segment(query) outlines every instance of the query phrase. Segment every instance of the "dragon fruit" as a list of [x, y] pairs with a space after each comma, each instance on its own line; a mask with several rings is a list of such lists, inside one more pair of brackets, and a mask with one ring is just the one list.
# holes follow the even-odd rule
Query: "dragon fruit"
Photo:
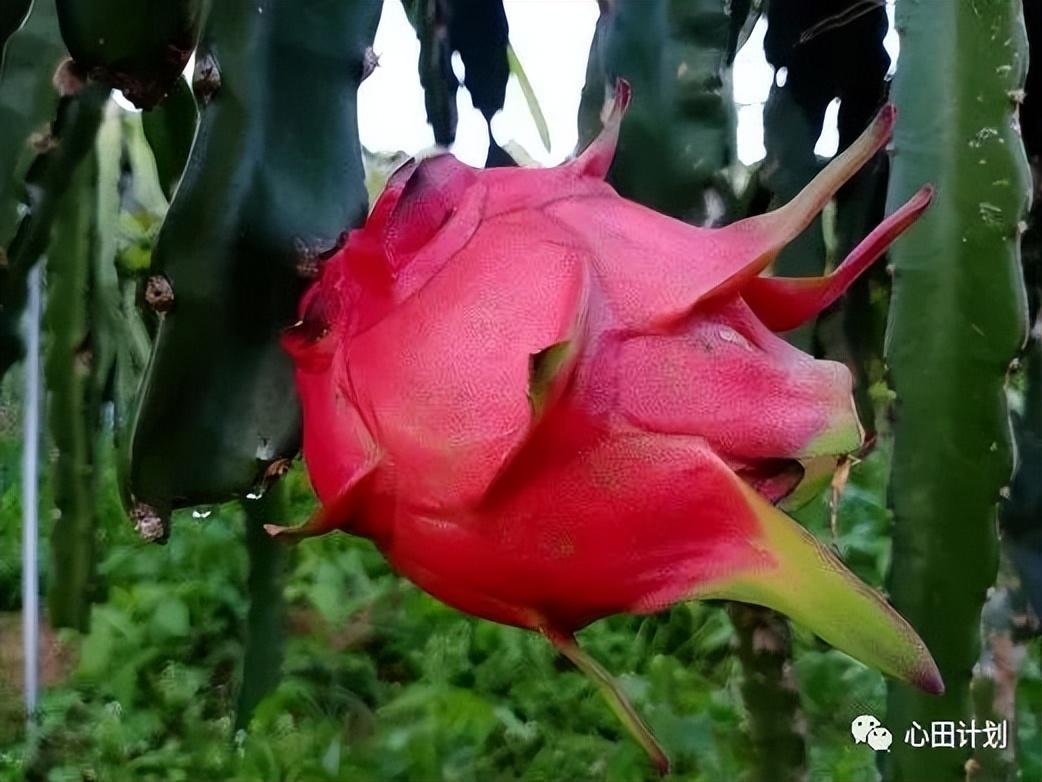
[[798, 235], [844, 183], [889, 140], [895, 117], [889, 106], [791, 202], [769, 213], [716, 229], [693, 227], [623, 199], [605, 181], [630, 92], [620, 81], [599, 137], [577, 158], [553, 169], [472, 169], [446, 154], [406, 164], [392, 176], [368, 219], [322, 267], [283, 343], [294, 360], [304, 419], [304, 458], [321, 507], [302, 527], [268, 527], [271, 534], [312, 535], [336, 529], [373, 539], [396, 570], [447, 604], [482, 618], [539, 631], [593, 679], [660, 769], [668, 768], [666, 756], [611, 677], [579, 648], [573, 633], [599, 618], [620, 612], [651, 613], [684, 599], [727, 598], [775, 608], [863, 662], [933, 693], [944, 690], [937, 667], [913, 629], [833, 554], [774, 505], [797, 489], [809, 468], [860, 448], [863, 434], [851, 399], [851, 375], [842, 364], [813, 359], [775, 335], [813, 317], [836, 299], [930, 203], [927, 185], [869, 234], [830, 275], [809, 280], [761, 276], [782, 247]]

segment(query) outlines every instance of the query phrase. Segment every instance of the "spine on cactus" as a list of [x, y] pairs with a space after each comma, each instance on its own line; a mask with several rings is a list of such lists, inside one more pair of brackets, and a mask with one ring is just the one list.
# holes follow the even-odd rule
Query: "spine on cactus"
[[195, 95], [201, 106], [199, 126], [189, 162], [157, 240], [146, 296], [161, 318], [131, 437], [128, 480], [138, 519], [156, 520], [173, 508], [225, 500], [247, 494], [274, 461], [294, 455], [299, 445], [300, 416], [289, 359], [277, 342], [282, 329], [294, 322], [297, 301], [321, 254], [335, 246], [341, 233], [365, 218], [367, 202], [357, 130], [356, 95], [380, 11], [379, 0], [345, 3], [332, 0], [262, 1], [248, 5], [216, 2], [209, 14], [197, 56]]
[[61, 203], [55, 226], [55, 240], [48, 252], [46, 328], [49, 341], [45, 369], [49, 397], [48, 404], [49, 431], [55, 455], [53, 463], [54, 506], [59, 513], [51, 534], [53, 572], [48, 584], [48, 612], [52, 626], [88, 630], [91, 593], [93, 589], [96, 516], [93, 448], [96, 423], [89, 404], [94, 356], [90, 348], [90, 316], [88, 300], [93, 245], [92, 213], [96, 168], [92, 157], [78, 167], [70, 186], [70, 196]]
[[[895, 277], [885, 353], [896, 398], [893, 407], [895, 440], [890, 487], [895, 526], [889, 588], [896, 609], [917, 628], [936, 660], [948, 688], [944, 697], [926, 696], [900, 684], [889, 683], [887, 726], [899, 737], [912, 722], [971, 720], [970, 675], [978, 656], [981, 606], [997, 572], [996, 507], [1013, 468], [1005, 384], [1010, 364], [1025, 340], [1025, 296], [1019, 260], [1019, 229], [1029, 200], [1029, 169], [1016, 121], [1027, 67], [1027, 48], [1020, 2], [926, 4], [899, 0], [896, 13], [903, 40], [892, 96], [899, 110], [888, 198], [890, 210], [908, 196], [922, 180], [937, 185], [933, 208], [891, 251]], [[923, 752], [897, 740], [884, 762], [888, 782], [963, 780], [970, 747]]]

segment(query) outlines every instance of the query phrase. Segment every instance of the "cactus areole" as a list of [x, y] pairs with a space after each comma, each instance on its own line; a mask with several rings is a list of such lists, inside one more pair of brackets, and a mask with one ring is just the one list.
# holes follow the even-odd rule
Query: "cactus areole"
[[944, 688], [929, 652], [909, 625], [774, 503], [797, 489], [806, 463], [852, 452], [863, 442], [845, 366], [810, 358], [773, 333], [798, 326], [830, 304], [928, 205], [933, 191], [926, 186], [867, 236], [830, 275], [806, 280], [759, 276], [786, 243], [797, 237], [834, 194], [890, 137], [895, 113], [889, 107], [795, 199], [778, 210], [717, 229], [695, 228], [623, 199], [604, 181], [630, 94], [628, 84], [618, 83], [601, 135], [579, 157], [556, 168], [474, 170], [446, 154], [405, 165], [392, 176], [363, 229], [353, 231], [300, 303], [300, 322], [285, 333], [304, 412], [304, 458], [322, 507], [302, 528], [270, 527], [272, 534], [309, 535], [337, 529], [373, 539], [397, 570], [436, 597], [469, 614], [542, 632], [595, 681], [662, 770], [666, 757], [607, 675], [578, 649], [572, 633], [597, 619], [619, 612], [649, 613], [692, 598], [728, 598], [774, 607], [860, 660], [933, 693]]

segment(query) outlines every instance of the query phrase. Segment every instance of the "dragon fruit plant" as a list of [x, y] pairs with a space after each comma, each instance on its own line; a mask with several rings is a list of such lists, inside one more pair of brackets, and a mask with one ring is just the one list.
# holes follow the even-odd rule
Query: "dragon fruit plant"
[[814, 219], [831, 197], [889, 139], [896, 115], [886, 107], [866, 132], [785, 207], [718, 229], [695, 228], [625, 200], [604, 182], [631, 92], [620, 80], [601, 135], [576, 159], [554, 169], [474, 170], [447, 154], [409, 163], [393, 174], [364, 227], [351, 233], [301, 301], [299, 322], [285, 333], [304, 413], [303, 456], [322, 507], [303, 527], [268, 527], [271, 534], [312, 535], [338, 529], [373, 539], [398, 571], [444, 602], [476, 616], [537, 631], [592, 678], [660, 770], [669, 768], [665, 754], [609, 675], [577, 646], [575, 631], [611, 613], [652, 613], [684, 599], [727, 598], [776, 608], [862, 661], [933, 694], [944, 691], [940, 673], [916, 632], [832, 553], [773, 505], [798, 488], [807, 468], [859, 449], [863, 434], [852, 403], [850, 372], [838, 363], [814, 360], [774, 334], [800, 325], [834, 301], [929, 205], [933, 188], [924, 186], [866, 237], [830, 275], [805, 280], [760, 276], [780, 250]]
[[[301, 449], [321, 508], [304, 526], [267, 528], [286, 539], [339, 530], [373, 539], [396, 570], [445, 603], [477, 617], [537, 631], [592, 679], [661, 771], [666, 755], [611, 676], [578, 646], [576, 631], [612, 613], [648, 614], [689, 599], [733, 599], [739, 650], [752, 646], [765, 605], [889, 676], [885, 721], [897, 738], [908, 725], [988, 719], [1001, 712], [979, 700], [981, 608], [999, 568], [996, 508], [1015, 469], [1012, 503], [1035, 463], [1015, 465], [1006, 388], [1027, 335], [1020, 234], [1039, 228], [1025, 148], [1038, 158], [1037, 73], [1027, 57], [1042, 35], [1033, 3], [896, 3], [900, 51], [891, 98], [902, 114], [890, 156], [879, 155], [894, 129], [894, 110], [886, 107], [855, 141], [886, 92], [885, 9], [853, 0], [818, 9], [772, 0], [763, 48], [777, 75], [765, 111], [765, 159], [737, 175], [732, 63], [764, 6], [747, 0], [616, 0], [600, 3], [578, 123], [586, 152], [554, 169], [473, 169], [444, 154], [406, 164], [392, 176], [369, 216], [358, 124], [358, 86], [380, 64], [374, 41], [382, 0], [222, 3], [176, 0], [158, 10], [132, 0], [13, 0], [0, 6], [0, 375], [24, 356], [22, 321], [34, 268], [42, 266], [47, 315], [42, 322], [54, 489], [49, 622], [85, 630], [100, 598], [94, 560], [109, 542], [98, 528], [105, 445], [114, 440], [122, 499], [142, 538], [164, 541], [174, 511], [264, 494]], [[890, 605], [786, 514], [863, 441], [846, 366], [806, 355], [799, 347], [846, 359], [884, 395], [857, 388], [889, 447]], [[428, 118], [442, 143], [453, 137], [458, 52], [471, 100], [489, 122], [503, 105], [510, 77], [525, 85], [501, 0], [405, 0], [418, 39]], [[281, 669], [281, 546], [260, 525], [285, 519], [282, 487], [247, 508], [250, 607], [236, 723], [244, 728]], [[802, 780], [824, 756], [807, 750], [784, 642], [764, 667], [742, 659], [750, 781]], [[887, 782], [990, 778], [1016, 754], [972, 746], [919, 748], [899, 741], [878, 763]], [[818, 317], [922, 214], [915, 229], [888, 253], [893, 274], [864, 275], [843, 307], [849, 346]], [[143, 205], [149, 226], [167, 209], [156, 183], [170, 202], [154, 245], [142, 229], [131, 254], [119, 249], [125, 216]], [[838, 96], [840, 153], [826, 167], [814, 151], [826, 106]], [[140, 124], [122, 120], [108, 98], [116, 88], [146, 110]], [[604, 89], [628, 77], [640, 93], [623, 127], [630, 91], [623, 80], [598, 123]], [[749, 216], [720, 229], [682, 223]], [[494, 142], [485, 165], [511, 165]], [[197, 69], [190, 85], [181, 72], [193, 52]], [[824, 275], [829, 252], [849, 256]], [[1001, 714], [1016, 717], [1011, 684]], [[817, 215], [834, 202], [834, 227]]]

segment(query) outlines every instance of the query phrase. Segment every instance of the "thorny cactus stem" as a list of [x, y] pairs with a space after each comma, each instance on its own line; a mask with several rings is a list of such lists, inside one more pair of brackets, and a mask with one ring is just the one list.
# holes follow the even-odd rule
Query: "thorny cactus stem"
[[131, 437], [128, 493], [156, 508], [174, 508], [229, 500], [249, 493], [272, 461], [292, 456], [298, 448], [300, 419], [289, 360], [277, 342], [281, 331], [295, 320], [295, 307], [305, 282], [297, 276], [300, 236], [313, 251], [331, 248], [342, 231], [363, 221], [367, 201], [357, 129], [356, 95], [382, 5], [377, 0], [280, 2], [263, 0], [251, 4], [213, 3], [199, 46], [195, 82], [201, 117], [191, 157], [161, 230], [153, 256], [148, 302], [164, 313], [156, 338]]
[[54, 504], [58, 514], [50, 537], [54, 570], [48, 585], [48, 609], [52, 626], [88, 630], [94, 578], [96, 507], [94, 466], [97, 414], [90, 403], [95, 364], [88, 297], [94, 248], [92, 225], [97, 166], [92, 157], [79, 166], [70, 187], [70, 198], [63, 199], [56, 224], [56, 235], [47, 257], [47, 298], [46, 321], [48, 344], [45, 369], [49, 398], [47, 403], [50, 435], [54, 448], [53, 470]]
[[[888, 200], [890, 209], [907, 197], [922, 180], [937, 185], [933, 208], [891, 250], [894, 276], [886, 355], [896, 399], [893, 407], [895, 439], [890, 490], [895, 526], [889, 588], [895, 606], [919, 631], [934, 655], [948, 688], [944, 697], [932, 697], [891, 681], [886, 725], [899, 738], [913, 723], [971, 720], [970, 675], [979, 653], [980, 610], [997, 571], [996, 506], [1013, 468], [1005, 383], [1010, 365], [1026, 338], [1025, 293], [1020, 265], [1019, 232], [1029, 200], [1029, 170], [1016, 119], [1027, 67], [1026, 39], [1020, 1], [1001, 0], [985, 3], [926, 3], [898, 0], [896, 25], [901, 33], [901, 54], [892, 95], [899, 111]], [[962, 782], [971, 748], [921, 750], [896, 740], [884, 763], [887, 782]]]
[[144, 109], [152, 109], [164, 98], [177, 81], [194, 49], [204, 11], [205, 0], [170, 0], [160, 3], [143, 3], [138, 0], [55, 0], [63, 38], [73, 58], [90, 78], [119, 89], [133, 103]]
[[0, 377], [21, 357], [23, 349], [20, 333], [20, 322], [27, 295], [26, 284], [29, 272], [46, 250], [51, 238], [51, 228], [60, 203], [78, 166], [91, 151], [109, 90], [99, 85], [83, 86], [73, 64], [65, 63], [55, 76], [55, 85], [62, 95], [56, 116], [47, 133], [37, 143], [38, 154], [25, 176], [26, 192], [25, 213], [18, 225], [17, 232], [6, 250], [6, 263], [0, 266]]

